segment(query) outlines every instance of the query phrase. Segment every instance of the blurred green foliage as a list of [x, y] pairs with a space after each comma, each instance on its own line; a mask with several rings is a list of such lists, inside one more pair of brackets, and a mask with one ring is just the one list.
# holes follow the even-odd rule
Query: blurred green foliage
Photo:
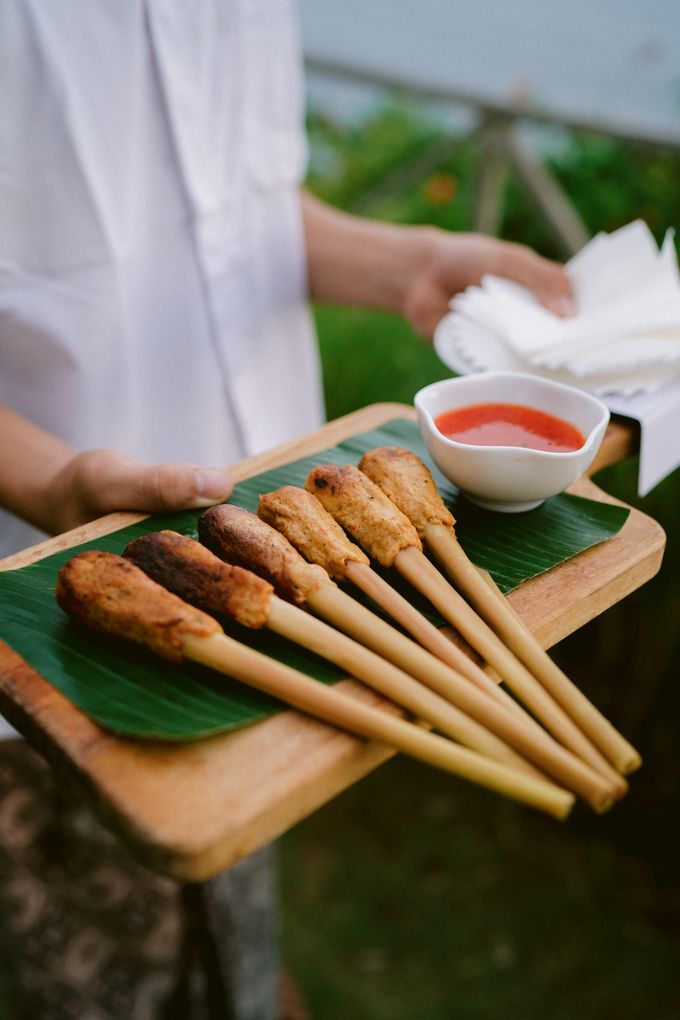
[[[428, 223], [455, 231], [472, 229], [475, 185], [481, 158], [474, 138], [453, 136], [418, 107], [389, 105], [357, 122], [339, 123], [317, 111], [309, 115], [310, 162], [307, 186], [323, 199], [343, 209], [401, 223]], [[680, 225], [680, 154], [593, 135], [573, 135], [551, 132], [547, 162], [591, 232], [611, 231], [636, 218], [644, 218], [660, 242], [667, 227]], [[358, 309], [318, 307], [316, 317], [323, 361], [328, 417], [333, 418], [376, 400], [411, 400], [418, 387], [451, 374], [403, 321], [386, 313]], [[511, 174], [506, 189], [502, 236], [529, 245], [548, 257], [559, 258], [555, 240], [518, 181]]]
[[[673, 1020], [680, 1015], [680, 890], [677, 880], [677, 847], [680, 840], [678, 728], [680, 654], [680, 473], [676, 472], [643, 501], [635, 497], [636, 463], [631, 461], [606, 470], [597, 480], [604, 489], [640, 507], [665, 527], [669, 545], [660, 575], [561, 644], [555, 657], [644, 754], [645, 766], [631, 781], [631, 794], [604, 818], [579, 808], [564, 826], [406, 760], [393, 761], [295, 828], [282, 841], [285, 955], [308, 996], [315, 1020], [493, 1020], [506, 1016], [523, 1020]], [[450, 137], [418, 107], [392, 105], [356, 123], [337, 124], [317, 112], [310, 115], [310, 188], [337, 206], [390, 220], [433, 223], [453, 230], [470, 229], [479, 156], [474, 139]], [[545, 157], [591, 231], [609, 230], [642, 216], [660, 241], [667, 226], [680, 224], [680, 155], [591, 136], [561, 135]], [[418, 387], [450, 374], [433, 352], [400, 319], [379, 312], [320, 307], [316, 310], [329, 418], [381, 399], [410, 402]], [[516, 181], [508, 181], [503, 235], [555, 257], [553, 239]]]
[[[326, 201], [347, 210], [360, 209], [380, 218], [412, 223], [428, 222], [452, 230], [471, 229], [476, 177], [482, 157], [475, 136], [454, 136], [420, 107], [411, 105], [388, 105], [358, 121], [338, 122], [318, 111], [308, 114], [310, 157], [307, 186]], [[680, 225], [680, 152], [607, 137], [548, 128], [536, 131], [534, 138], [543, 147], [545, 161], [592, 233], [613, 230], [636, 218], [643, 218], [660, 242], [668, 226]], [[517, 180], [512, 178], [506, 192], [503, 237], [531, 245], [549, 257], [557, 254], [549, 234]], [[454, 185], [450, 193], [433, 187], [433, 177], [448, 176]]]

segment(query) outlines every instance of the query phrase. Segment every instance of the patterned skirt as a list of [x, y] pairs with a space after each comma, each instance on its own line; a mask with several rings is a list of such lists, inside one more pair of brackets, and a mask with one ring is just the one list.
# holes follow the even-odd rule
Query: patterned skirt
[[[214, 943], [208, 956], [227, 955], [237, 987], [227, 991], [232, 1004], [223, 1012], [205, 1011], [205, 973], [187, 974], [187, 943], [196, 944], [195, 931], [186, 934], [186, 888], [143, 867], [63, 788], [45, 762], [22, 741], [0, 742], [0, 1016], [9, 1020], [165, 1020], [218, 1015], [265, 1020], [277, 1013], [271, 985], [275, 962], [273, 871], [269, 852], [261, 852], [206, 885], [210, 890], [207, 915], [216, 918]], [[239, 914], [243, 915], [247, 938], [239, 928]], [[178, 974], [185, 984], [182, 993], [177, 992]]]

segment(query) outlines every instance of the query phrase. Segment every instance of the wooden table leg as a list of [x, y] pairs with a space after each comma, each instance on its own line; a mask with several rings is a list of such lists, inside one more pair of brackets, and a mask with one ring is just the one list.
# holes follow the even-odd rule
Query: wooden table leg
[[[252, 854], [229, 869], [204, 882], [187, 884], [180, 889], [184, 929], [183, 944], [177, 984], [164, 1013], [166, 1020], [182, 1017], [200, 1020], [279, 1020], [279, 978], [274, 858], [273, 848], [268, 846]], [[205, 1007], [196, 1009], [196, 999]]]

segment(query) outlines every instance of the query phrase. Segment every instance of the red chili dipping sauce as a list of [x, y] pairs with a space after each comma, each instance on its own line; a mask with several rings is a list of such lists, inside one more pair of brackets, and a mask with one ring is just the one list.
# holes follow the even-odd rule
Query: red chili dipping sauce
[[582, 433], [568, 422], [541, 411], [526, 406], [507, 403], [482, 403], [447, 411], [437, 417], [435, 423], [439, 431], [448, 438], [464, 444], [486, 446], [513, 446], [551, 452], [572, 452], [584, 446], [585, 438]]

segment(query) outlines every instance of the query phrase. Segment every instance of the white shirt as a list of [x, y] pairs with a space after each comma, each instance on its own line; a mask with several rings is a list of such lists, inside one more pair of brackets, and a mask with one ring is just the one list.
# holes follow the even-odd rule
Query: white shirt
[[[0, 400], [79, 449], [112, 446], [151, 461], [174, 460], [222, 466], [319, 426], [323, 413], [316, 345], [306, 301], [306, 271], [298, 192], [306, 161], [300, 53], [289, 0], [86, 0], [0, 0]], [[0, 557], [35, 541], [39, 535], [8, 514], [0, 514]]]

